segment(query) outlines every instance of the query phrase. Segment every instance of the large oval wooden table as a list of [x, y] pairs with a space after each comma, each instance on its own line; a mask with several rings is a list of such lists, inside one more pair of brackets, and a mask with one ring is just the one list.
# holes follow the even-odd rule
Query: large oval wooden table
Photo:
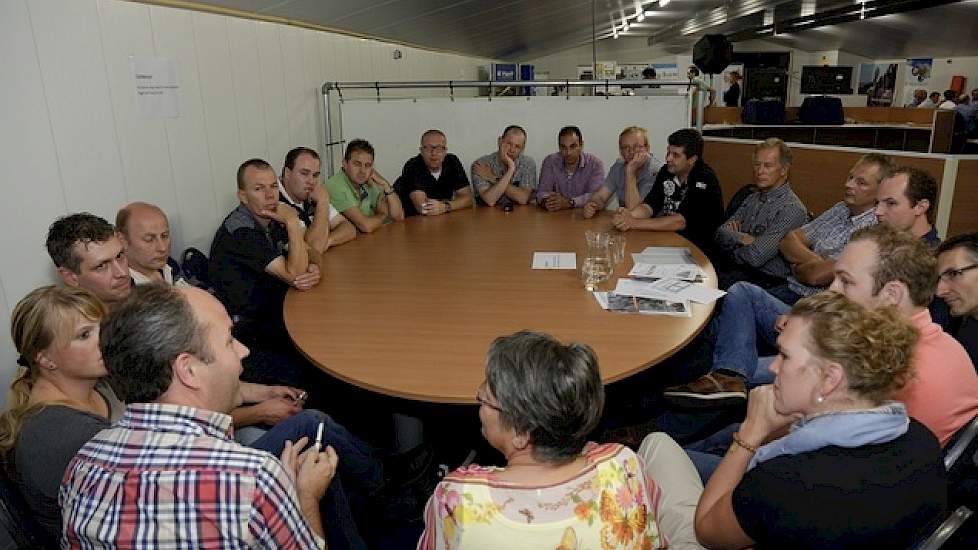
[[[578, 270], [531, 270], [534, 251], [577, 252], [579, 266], [585, 253], [584, 231], [612, 229], [608, 213], [586, 221], [578, 211], [545, 212], [531, 205], [507, 213], [498, 208], [467, 209], [436, 217], [412, 217], [328, 251], [322, 264], [322, 282], [309, 292], [290, 291], [284, 304], [287, 328], [300, 351], [326, 372], [359, 387], [397, 397], [428, 402], [474, 404], [476, 388], [484, 378], [485, 353], [493, 339], [525, 328], [547, 332], [566, 342], [585, 342], [596, 350], [604, 383], [615, 382], [656, 364], [676, 352], [702, 329], [714, 306], [693, 304], [690, 318], [615, 313], [602, 310], [590, 292], [585, 291]], [[711, 264], [697, 248], [675, 233], [627, 232], [626, 259], [603, 289], [613, 288], [615, 279], [631, 270], [631, 254], [650, 246], [687, 246], [709, 275], [706, 283], [715, 287], [716, 278]]]

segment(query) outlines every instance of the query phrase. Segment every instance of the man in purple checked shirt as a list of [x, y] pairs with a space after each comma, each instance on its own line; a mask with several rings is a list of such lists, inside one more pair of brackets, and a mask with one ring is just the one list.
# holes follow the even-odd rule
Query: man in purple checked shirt
[[604, 177], [604, 169], [602, 161], [596, 156], [583, 150], [583, 141], [580, 129], [575, 126], [565, 126], [558, 132], [558, 142], [559, 152], [550, 154], [543, 160], [537, 193], [539, 205], [549, 211], [584, 207], [590, 195], [601, 187]]

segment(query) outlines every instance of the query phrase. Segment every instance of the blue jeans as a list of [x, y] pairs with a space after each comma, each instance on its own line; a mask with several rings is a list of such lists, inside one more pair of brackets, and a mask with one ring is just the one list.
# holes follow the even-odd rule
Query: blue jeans
[[308, 437], [310, 443], [314, 442], [320, 421], [324, 424], [323, 445], [332, 445], [339, 458], [337, 473], [320, 503], [325, 513], [323, 522], [330, 548], [366, 548], [366, 544], [358, 533], [351, 508], [357, 509], [359, 514], [365, 507], [369, 496], [379, 491], [383, 484], [383, 472], [380, 460], [375, 457], [376, 451], [323, 413], [315, 410], [305, 410], [276, 424], [250, 446], [257, 449], [265, 450], [276, 457], [280, 455], [286, 441], [296, 441], [302, 437]]
[[758, 343], [763, 342], [775, 347], [778, 333], [774, 328], [777, 318], [791, 309], [788, 305], [775, 298], [765, 290], [751, 283], [739, 282], [731, 286], [724, 300], [718, 320], [717, 334], [713, 360], [713, 370], [725, 370], [738, 374], [749, 381], [754, 380], [756, 374], [763, 380], [766, 376], [766, 367], [759, 368]]
[[701, 440], [685, 445], [684, 449], [698, 472], [704, 485], [707, 483], [712, 474], [716, 469], [733, 440], [733, 433], [739, 429], [740, 423], [728, 425], [729, 426]]
[[799, 300], [804, 297], [793, 290], [786, 284], [770, 287], [767, 291], [778, 300], [790, 306], [795, 304]]

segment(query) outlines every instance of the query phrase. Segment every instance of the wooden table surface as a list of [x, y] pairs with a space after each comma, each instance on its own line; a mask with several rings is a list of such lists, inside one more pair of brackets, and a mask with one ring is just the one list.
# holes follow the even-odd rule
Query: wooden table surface
[[[612, 313], [602, 310], [592, 295], [584, 289], [578, 270], [531, 270], [534, 251], [577, 252], [579, 267], [585, 251], [584, 230], [611, 230], [610, 216], [606, 213], [588, 221], [577, 211], [546, 212], [529, 205], [507, 213], [498, 208], [467, 209], [436, 217], [414, 216], [327, 252], [322, 265], [322, 282], [309, 292], [290, 291], [285, 302], [285, 320], [291, 336], [302, 353], [328, 373], [357, 386], [388, 395], [429, 402], [473, 404], [476, 389], [484, 377], [485, 355], [493, 339], [525, 328], [547, 332], [564, 341], [586, 342], [596, 350], [604, 383], [614, 382], [656, 364], [676, 352], [702, 329], [714, 306], [693, 304], [691, 318]], [[711, 264], [697, 248], [675, 233], [627, 232], [626, 260], [599, 290], [613, 289], [615, 279], [632, 269], [631, 254], [650, 246], [688, 246], [709, 275], [706, 283], [715, 288], [716, 278]]]

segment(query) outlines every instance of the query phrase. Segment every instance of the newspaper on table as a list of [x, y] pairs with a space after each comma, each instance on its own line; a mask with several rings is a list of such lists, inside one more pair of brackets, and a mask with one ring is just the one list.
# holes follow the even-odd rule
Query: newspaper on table
[[621, 295], [610, 292], [593, 291], [595, 297], [602, 309], [625, 313], [636, 313], [648, 315], [660, 315], [682, 317], [691, 317], [691, 312], [689, 302], [673, 302], [659, 299]]
[[689, 281], [700, 282], [705, 279], [706, 274], [702, 268], [695, 264], [656, 264], [636, 263], [628, 274], [630, 277], [648, 279], [666, 279], [668, 278]]
[[613, 292], [616, 294], [664, 300], [674, 302], [691, 301], [704, 304], [711, 303], [726, 294], [724, 291], [713, 289], [701, 284], [669, 278], [648, 281], [624, 278], [620, 278]]

